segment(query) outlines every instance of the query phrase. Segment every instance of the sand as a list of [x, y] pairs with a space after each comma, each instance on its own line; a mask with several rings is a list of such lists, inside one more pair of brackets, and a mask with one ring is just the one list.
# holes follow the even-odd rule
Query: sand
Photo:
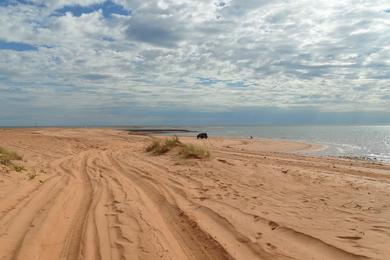
[[25, 158], [20, 163], [27, 169], [19, 173], [0, 166], [0, 259], [46, 260], [63, 259], [245, 259], [390, 259], [390, 166], [346, 159], [307, 157], [290, 152], [319, 148], [314, 145], [283, 141], [212, 138], [206, 141], [182, 137], [183, 142], [196, 143], [210, 150], [213, 158], [206, 160], [185, 160], [177, 157], [174, 152], [159, 156], [149, 155], [143, 151], [152, 137], [131, 135], [123, 131], [108, 129], [2, 129], [0, 133], [0, 146], [16, 151]]

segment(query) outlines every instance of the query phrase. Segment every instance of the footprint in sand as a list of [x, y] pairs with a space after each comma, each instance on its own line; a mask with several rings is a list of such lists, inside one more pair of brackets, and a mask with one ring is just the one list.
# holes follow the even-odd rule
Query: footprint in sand
[[274, 230], [279, 227], [279, 226], [280, 225], [275, 222], [271, 221], [268, 223], [271, 229]]
[[271, 247], [269, 248], [273, 250], [277, 249], [277, 247], [270, 243], [265, 244], [269, 247]]
[[341, 239], [352, 240], [358, 240], [362, 239], [362, 237], [356, 236], [336, 236]]
[[256, 223], [257, 222], [261, 219], [259, 216], [255, 215], [254, 217], [253, 215], [253, 219]]

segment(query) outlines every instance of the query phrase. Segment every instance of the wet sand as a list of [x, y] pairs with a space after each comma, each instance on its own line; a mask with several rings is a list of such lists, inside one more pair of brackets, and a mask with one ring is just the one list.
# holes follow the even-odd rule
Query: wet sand
[[390, 259], [390, 166], [346, 159], [307, 157], [290, 152], [319, 148], [315, 145], [284, 141], [214, 138], [200, 141], [188, 136], [180, 139], [186, 143], [195, 143], [210, 150], [213, 156], [208, 160], [185, 160], [176, 156], [174, 152], [159, 156], [149, 155], [143, 151], [151, 140], [151, 136], [131, 135], [125, 131], [109, 129], [0, 129], [0, 146], [17, 152], [24, 157], [21, 163], [27, 170], [18, 173], [0, 165], [0, 259], [37, 259], [42, 260], [65, 259], [304, 259]]

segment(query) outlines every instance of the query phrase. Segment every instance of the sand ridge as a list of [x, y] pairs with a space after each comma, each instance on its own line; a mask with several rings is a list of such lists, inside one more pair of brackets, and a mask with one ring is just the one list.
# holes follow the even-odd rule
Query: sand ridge
[[212, 152], [211, 160], [183, 160], [172, 154], [153, 156], [143, 151], [152, 137], [131, 135], [124, 131], [109, 129], [55, 129], [22, 129], [0, 130], [0, 145], [18, 152], [23, 156], [26, 171], [18, 173], [1, 169], [0, 176], [0, 259], [230, 259], [388, 259], [390, 252], [390, 166], [357, 161], [302, 156], [285, 152], [319, 147], [300, 143], [279, 141], [212, 138], [206, 141], [190, 137], [182, 138], [183, 142], [204, 146]]

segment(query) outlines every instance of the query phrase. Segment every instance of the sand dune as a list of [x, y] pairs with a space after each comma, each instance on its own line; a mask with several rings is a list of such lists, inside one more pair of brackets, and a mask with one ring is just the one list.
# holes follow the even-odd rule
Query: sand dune
[[26, 170], [22, 172], [9, 171], [6, 167], [0, 167], [0, 259], [37, 259], [42, 260], [67, 259], [272, 259], [390, 259], [390, 166], [349, 160], [305, 157], [284, 152], [306, 149], [317, 149], [318, 147], [300, 143], [216, 138], [205, 141], [183, 138], [184, 142], [197, 143], [210, 149], [213, 157], [209, 160], [183, 160], [172, 154], [153, 156], [144, 152], [144, 148], [150, 141], [150, 137], [131, 135], [122, 131], [103, 129], [15, 129], [0, 131], [0, 146], [16, 151], [25, 158], [22, 163]]

